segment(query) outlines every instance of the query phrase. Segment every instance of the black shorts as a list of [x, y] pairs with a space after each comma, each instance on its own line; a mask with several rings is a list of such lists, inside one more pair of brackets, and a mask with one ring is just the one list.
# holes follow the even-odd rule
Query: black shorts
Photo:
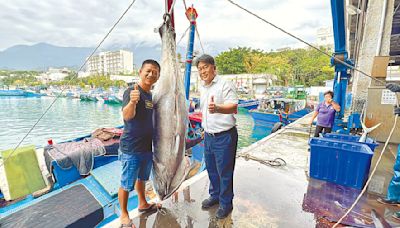
[[324, 133], [329, 133], [333, 130], [332, 129], [331, 127], [325, 127], [317, 125], [316, 128], [315, 132], [314, 137], [319, 137], [319, 134], [323, 132]]

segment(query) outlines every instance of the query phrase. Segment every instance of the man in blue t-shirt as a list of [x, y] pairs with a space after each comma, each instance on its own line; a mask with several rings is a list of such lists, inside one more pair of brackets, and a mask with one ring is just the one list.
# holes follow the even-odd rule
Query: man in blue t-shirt
[[147, 203], [145, 195], [145, 183], [149, 178], [152, 167], [152, 162], [153, 154], [152, 150], [153, 124], [152, 120], [153, 110], [152, 96], [150, 91], [154, 83], [158, 80], [160, 73], [160, 66], [158, 62], [154, 60], [145, 60], [142, 65], [139, 71], [139, 83], [134, 85], [134, 88], [129, 88], [124, 92], [123, 99], [123, 108], [122, 108], [124, 124], [124, 131], [120, 140], [119, 159], [122, 165], [121, 180], [121, 185], [118, 192], [118, 197], [121, 210], [121, 218], [120, 216], [121, 227], [135, 227], [129, 217], [127, 206], [129, 196], [129, 192], [135, 189], [138, 195], [139, 204], [138, 207], [139, 212], [145, 212], [157, 210], [162, 205], [150, 204]]

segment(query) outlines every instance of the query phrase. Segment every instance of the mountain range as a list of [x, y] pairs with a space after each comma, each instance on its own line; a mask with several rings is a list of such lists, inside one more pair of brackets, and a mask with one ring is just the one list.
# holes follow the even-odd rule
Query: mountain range
[[[77, 70], [84, 62], [86, 58], [90, 55], [94, 48], [92, 47], [63, 47], [45, 43], [38, 43], [33, 45], [19, 45], [13, 46], [2, 51], [0, 51], [0, 69], [13, 70], [35, 70], [44, 71], [51, 67], [68, 67]], [[140, 66], [143, 60], [151, 58], [152, 59], [159, 60], [161, 55], [161, 45], [148, 46], [137, 44], [133, 44], [130, 46], [123, 46], [113, 45], [106, 48], [100, 49], [100, 51], [113, 51], [122, 49], [132, 51], [134, 56], [134, 63], [136, 66]], [[178, 48], [178, 53], [185, 53], [185, 50]]]

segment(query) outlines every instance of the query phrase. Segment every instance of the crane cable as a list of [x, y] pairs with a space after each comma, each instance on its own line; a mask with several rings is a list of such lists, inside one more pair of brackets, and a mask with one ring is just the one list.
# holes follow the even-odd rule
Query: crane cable
[[[383, 81], [375, 78], [340, 59], [335, 56], [331, 55], [324, 51], [318, 48], [306, 41], [292, 34], [270, 22], [256, 14], [236, 3], [231, 0], [226, 0], [230, 3], [236, 6], [246, 12], [256, 17], [266, 23], [288, 35], [307, 45], [312, 48], [325, 55], [330, 57], [351, 69], [360, 73], [363, 75], [368, 77], [384, 85], [387, 84]], [[398, 114], [396, 114], [394, 121], [393, 126], [383, 148], [381, 153], [373, 170], [364, 187], [362, 191], [358, 196], [352, 205], [347, 211], [336, 223], [333, 227], [334, 228], [343, 221], [344, 218], [351, 212], [362, 196], [365, 192], [375, 172], [391, 138], [395, 129], [397, 124]], [[397, 106], [399, 109], [399, 102], [397, 99]]]
[[374, 77], [368, 74], [363, 71], [358, 69], [335, 56], [328, 53], [322, 50], [308, 42], [294, 35], [287, 31], [272, 23], [247, 9], [236, 3], [231, 0], [226, 0], [230, 3], [236, 6], [242, 10], [252, 15], [266, 23], [273, 27], [303, 43], [314, 49], [319, 52], [327, 56], [332, 58], [336, 61], [344, 65], [349, 68], [362, 74], [363, 75], [368, 77], [384, 85], [386, 84], [385, 82]]

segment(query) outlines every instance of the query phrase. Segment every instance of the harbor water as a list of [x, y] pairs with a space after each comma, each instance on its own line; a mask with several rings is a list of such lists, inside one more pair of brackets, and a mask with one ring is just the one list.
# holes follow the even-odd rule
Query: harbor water
[[[110, 105], [98, 102], [85, 102], [78, 99], [59, 98], [32, 131], [24, 140], [21, 145], [29, 145], [44, 146], [50, 138], [55, 142], [60, 142], [83, 136], [89, 134], [98, 128], [119, 126], [123, 124], [121, 112], [121, 106], [115, 105]], [[19, 97], [0, 97], [0, 125], [2, 129], [0, 132], [0, 150], [11, 149], [17, 145], [55, 99], [54, 97], [29, 98]], [[239, 136], [239, 148], [245, 147], [270, 134], [270, 126], [259, 125], [254, 123], [250, 115], [245, 111], [241, 110], [237, 115], [237, 121]]]

